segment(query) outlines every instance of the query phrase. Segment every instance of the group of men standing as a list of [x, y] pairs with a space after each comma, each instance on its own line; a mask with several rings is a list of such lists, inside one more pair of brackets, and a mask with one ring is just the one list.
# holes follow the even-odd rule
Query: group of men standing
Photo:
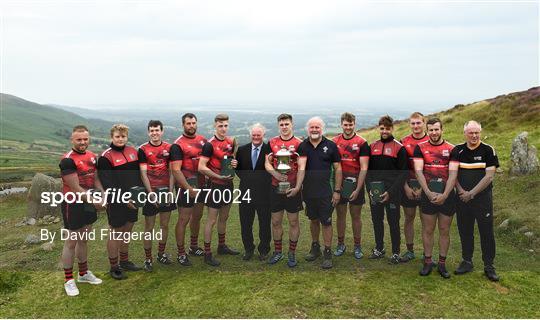
[[[136, 149], [127, 145], [129, 127], [115, 124], [111, 129], [111, 145], [98, 157], [88, 150], [89, 132], [85, 126], [75, 126], [71, 139], [73, 149], [63, 156], [60, 165], [65, 192], [85, 192], [89, 189], [102, 190], [114, 188], [122, 192], [143, 188], [147, 193], [166, 190], [182, 193], [175, 203], [146, 203], [142, 210], [145, 220], [144, 231], [152, 232], [158, 214], [162, 237], [158, 243], [157, 262], [169, 265], [173, 262], [165, 251], [171, 211], [178, 207], [179, 216], [175, 228], [178, 264], [190, 267], [189, 255], [204, 256], [204, 262], [214, 267], [221, 264], [212, 254], [211, 243], [213, 228], [217, 224], [218, 240], [217, 253], [235, 255], [241, 253], [226, 244], [225, 238], [232, 197], [222, 196], [227, 192], [232, 193], [234, 173], [240, 178], [240, 193], [250, 192], [250, 200], [240, 202], [239, 209], [244, 254], [242, 260], [251, 260], [257, 248], [260, 260], [274, 265], [284, 258], [283, 239], [283, 219], [286, 213], [289, 227], [288, 236], [287, 265], [292, 268], [298, 264], [296, 252], [300, 231], [299, 214], [304, 208], [310, 221], [311, 248], [304, 260], [314, 261], [322, 256], [322, 269], [333, 268], [332, 257], [346, 253], [345, 236], [347, 210], [351, 216], [355, 259], [362, 259], [361, 214], [367, 188], [376, 243], [368, 259], [384, 258], [386, 251], [384, 244], [384, 218], [385, 212], [390, 232], [392, 253], [388, 263], [397, 264], [415, 259], [414, 246], [414, 219], [419, 206], [422, 225], [423, 263], [420, 275], [429, 275], [435, 265], [441, 277], [450, 278], [445, 264], [449, 245], [449, 231], [453, 216], [456, 211], [462, 247], [462, 262], [454, 272], [459, 275], [473, 270], [474, 222], [479, 224], [485, 275], [492, 281], [499, 280], [492, 263], [495, 255], [491, 184], [498, 161], [494, 149], [480, 141], [481, 126], [473, 120], [463, 126], [466, 142], [455, 147], [443, 139], [442, 121], [436, 118], [429, 119], [426, 124], [422, 114], [415, 112], [408, 118], [412, 133], [400, 141], [393, 139], [393, 118], [382, 116], [378, 124], [380, 138], [370, 144], [355, 132], [355, 116], [347, 112], [341, 116], [342, 133], [330, 140], [324, 136], [325, 122], [319, 117], [312, 117], [306, 124], [307, 139], [302, 140], [294, 135], [293, 116], [281, 113], [277, 119], [279, 135], [264, 142], [266, 128], [258, 123], [250, 128], [251, 143], [238, 147], [234, 138], [228, 136], [229, 117], [219, 113], [214, 120], [215, 135], [208, 140], [197, 133], [197, 117], [189, 112], [182, 116], [183, 134], [172, 144], [163, 141], [163, 124], [155, 119], [148, 123], [149, 141]], [[62, 210], [65, 228], [78, 235], [89, 232], [97, 218], [96, 210], [106, 209], [110, 230], [118, 232], [131, 232], [138, 217], [137, 204], [133, 201], [126, 203], [92, 204], [90, 196], [85, 203], [63, 204]], [[97, 284], [103, 282], [88, 270], [85, 237], [65, 241], [62, 258], [64, 264], [66, 293], [71, 296], [79, 293], [73, 277], [73, 263], [76, 255], [79, 265], [78, 282]], [[120, 280], [126, 278], [126, 271], [153, 270], [152, 240], [144, 240], [145, 261], [141, 268], [129, 260], [129, 242], [109, 238], [107, 245], [111, 278]], [[204, 206], [209, 208], [204, 228], [204, 249], [198, 246], [198, 237]], [[401, 256], [400, 205], [404, 207], [404, 231], [407, 251]], [[332, 253], [332, 214], [335, 207], [337, 214], [337, 246]], [[439, 257], [436, 265], [432, 256], [435, 226], [439, 229]], [[252, 228], [256, 214], [259, 222], [259, 245], [255, 247]], [[287, 151], [288, 171], [278, 170], [283, 149]], [[185, 236], [188, 223], [191, 230], [191, 242], [186, 251]], [[222, 193], [219, 197], [201, 195], [202, 188], [211, 193]], [[224, 170], [223, 166], [230, 166], [234, 171]]]

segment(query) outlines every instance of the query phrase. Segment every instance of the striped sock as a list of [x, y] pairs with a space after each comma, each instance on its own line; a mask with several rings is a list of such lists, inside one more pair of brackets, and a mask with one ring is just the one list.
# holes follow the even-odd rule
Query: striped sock
[[205, 255], [211, 255], [211, 242], [204, 242], [204, 245]]
[[112, 269], [118, 265], [118, 256], [114, 257], [109, 257], [109, 261]]
[[406, 243], [407, 249], [408, 251], [413, 252], [414, 250], [414, 244], [412, 243], [408, 243], [407, 245]]
[[73, 279], [73, 268], [71, 267], [69, 268], [64, 268], [65, 279], [65, 283], [66, 282]]
[[190, 240], [191, 243], [190, 244], [191, 247], [194, 248], [198, 247], [198, 235], [191, 235]]
[[275, 251], [278, 252], [282, 252], [282, 240], [280, 239], [278, 240], [274, 240]]
[[429, 264], [433, 263], [432, 258], [431, 256], [425, 256], [424, 261], [425, 264]]
[[158, 254], [161, 255], [164, 253], [166, 245], [166, 242], [162, 243], [163, 242], [159, 242], [158, 245]]
[[218, 246], [222, 246], [225, 245], [225, 233], [218, 233]]
[[152, 255], [152, 251], [151, 247], [149, 248], [144, 248], [146, 260], [149, 260], [151, 263], [153, 260]]
[[289, 252], [290, 252], [294, 253], [296, 249], [298, 241], [295, 241], [289, 240]]
[[441, 264], [445, 264], [446, 258], [446, 256], [443, 256], [439, 255], [439, 262], [437, 263]]
[[356, 246], [360, 246], [361, 244], [361, 238], [359, 237], [354, 237], [354, 245]]
[[181, 256], [186, 254], [184, 246], [184, 244], [177, 244], [177, 248], [178, 256]]
[[345, 237], [343, 236], [339, 237], [338, 235], [338, 245], [343, 245], [344, 243], [344, 239]]
[[87, 273], [88, 269], [88, 265], [86, 260], [85, 262], [79, 262], [78, 265], [79, 272], [79, 276], [83, 276]]
[[125, 262], [129, 261], [129, 256], [128, 252], [120, 252], [120, 262]]

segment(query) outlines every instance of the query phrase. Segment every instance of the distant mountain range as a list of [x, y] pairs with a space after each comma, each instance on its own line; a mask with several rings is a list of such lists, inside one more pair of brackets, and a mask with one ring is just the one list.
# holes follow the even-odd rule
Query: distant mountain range
[[[377, 108], [369, 111], [341, 110], [337, 108], [330, 108], [325, 113], [319, 107], [305, 110], [298, 115], [290, 110], [276, 110], [272, 112], [260, 110], [244, 110], [240, 108], [233, 111], [228, 107], [220, 111], [214, 107], [207, 109], [180, 107], [140, 108], [100, 109], [96, 110], [71, 106], [38, 104], [12, 95], [0, 93], [1, 114], [0, 119], [0, 139], [41, 145], [51, 149], [65, 149], [73, 126], [77, 124], [84, 124], [89, 127], [96, 150], [105, 148], [109, 142], [109, 129], [115, 123], [123, 122], [130, 127], [130, 143], [136, 146], [147, 141], [146, 126], [150, 119], [159, 119], [165, 123], [165, 140], [172, 141], [181, 134], [181, 115], [187, 112], [196, 113], [199, 119], [199, 132], [209, 137], [213, 131], [213, 119], [216, 113], [221, 112], [228, 113], [230, 117], [230, 135], [237, 137], [240, 144], [249, 141], [248, 127], [258, 121], [267, 127], [267, 138], [277, 134], [276, 117], [280, 112], [292, 112], [295, 119], [295, 134], [302, 137], [305, 133], [304, 124], [312, 115], [321, 115], [327, 124], [327, 132], [332, 133], [339, 132], [339, 117], [342, 112], [349, 111], [357, 114], [357, 127], [362, 128], [372, 127], [385, 111]], [[489, 105], [480, 111], [489, 119], [502, 121], [503, 114], [500, 109], [493, 109], [502, 97], [514, 97], [510, 121], [529, 122], [538, 120], [538, 87], [529, 90], [485, 100]], [[452, 109], [439, 113], [443, 115], [450, 115], [466, 107], [459, 104]], [[412, 110], [391, 113], [395, 119], [406, 118]], [[508, 98], [505, 98], [505, 104], [509, 105]]]

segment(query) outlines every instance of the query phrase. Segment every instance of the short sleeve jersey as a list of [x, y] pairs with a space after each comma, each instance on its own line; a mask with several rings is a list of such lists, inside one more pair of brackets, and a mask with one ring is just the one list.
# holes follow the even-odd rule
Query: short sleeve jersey
[[448, 180], [449, 172], [449, 163], [451, 162], [450, 155], [455, 146], [445, 141], [439, 145], [434, 145], [428, 140], [417, 145], [414, 152], [414, 159], [423, 159], [424, 163], [423, 169], [423, 173], [427, 181], [441, 179], [445, 182]]
[[[485, 175], [485, 169], [489, 167], [499, 167], [499, 160], [493, 147], [487, 144], [481, 142], [479, 146], [473, 150], [469, 149], [465, 143], [457, 145], [453, 150], [451, 154], [452, 160], [459, 162], [458, 179], [459, 184], [467, 191], [472, 190], [480, 181]], [[492, 189], [492, 183], [486, 188], [479, 195], [490, 193]]]
[[[221, 161], [226, 157], [233, 157], [234, 152], [235, 142], [234, 138], [228, 136], [221, 140], [215, 136], [214, 136], [208, 140], [203, 147], [202, 152], [201, 158], [205, 158], [209, 159], [207, 165], [210, 170], [216, 174], [220, 174], [221, 170]], [[211, 178], [210, 181], [217, 184], [225, 184], [224, 180]]]
[[[61, 176], [64, 176], [76, 173], [79, 180], [79, 184], [82, 188], [89, 189], [94, 188], [95, 177], [97, 165], [97, 158], [95, 154], [90, 151], [87, 151], [80, 153], [74, 150], [72, 150], [62, 156], [59, 166], [61, 171]], [[66, 183], [63, 183], [63, 194], [72, 191]]]
[[360, 170], [360, 159], [365, 157], [365, 158], [369, 159], [370, 153], [369, 145], [365, 139], [358, 135], [354, 134], [351, 138], [347, 139], [342, 135], [344, 134], [339, 134], [331, 140], [337, 145], [341, 158], [342, 171], [344, 177], [358, 177]]
[[156, 146], [148, 142], [139, 147], [138, 153], [139, 163], [147, 165], [147, 175], [152, 188], [168, 186], [170, 179], [169, 164], [171, 143], [163, 142], [157, 146]]
[[[278, 163], [277, 157], [272, 156], [284, 147], [292, 153], [291, 158], [291, 164], [290, 162], [291, 170], [287, 174], [288, 179], [286, 180], [290, 183], [291, 187], [295, 187], [297, 175], [298, 167], [297, 161], [298, 157], [298, 148], [302, 140], [294, 136], [287, 140], [283, 140], [280, 135], [269, 139], [269, 145], [271, 149], [271, 153], [268, 155], [271, 157], [273, 166], [275, 168], [277, 167]], [[279, 182], [272, 175], [272, 185], [277, 186]]]
[[170, 162], [178, 161], [182, 160], [181, 170], [186, 179], [198, 177], [198, 186], [204, 186], [204, 176], [198, 173], [198, 166], [200, 158], [202, 154], [203, 147], [208, 140], [202, 135], [197, 135], [193, 137], [183, 135], [176, 139], [176, 140], [171, 147], [171, 155]]
[[330, 183], [331, 172], [333, 163], [340, 162], [341, 158], [337, 147], [335, 143], [323, 136], [322, 140], [315, 148], [307, 137], [299, 146], [298, 151], [299, 157], [306, 158], [306, 172], [303, 184], [303, 196], [308, 199], [331, 196], [332, 194]]
[[417, 139], [411, 134], [401, 139], [401, 144], [403, 145], [407, 152], [408, 157], [409, 179], [415, 179], [414, 164], [414, 151], [416, 147], [418, 144], [429, 140], [429, 138], [427, 134], [426, 134], [421, 138]]

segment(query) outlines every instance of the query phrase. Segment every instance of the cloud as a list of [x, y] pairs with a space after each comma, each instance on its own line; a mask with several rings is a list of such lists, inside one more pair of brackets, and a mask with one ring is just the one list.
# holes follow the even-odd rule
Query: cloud
[[205, 102], [232, 103], [280, 102], [293, 104], [356, 103], [428, 103], [442, 107], [511, 91], [525, 89], [538, 83], [538, 5], [534, 3], [453, 2], [297, 1], [258, 2], [254, 1], [140, 1], [26, 2], [2, 2], [2, 90], [41, 102], [85, 105], [134, 102], [181, 103]]

